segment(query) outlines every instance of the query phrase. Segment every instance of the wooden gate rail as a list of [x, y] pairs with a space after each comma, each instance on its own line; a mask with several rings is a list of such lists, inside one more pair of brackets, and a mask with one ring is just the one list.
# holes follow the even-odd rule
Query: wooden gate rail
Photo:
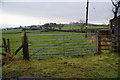
[[[105, 37], [103, 37], [105, 35], [98, 35], [98, 54], [102, 53], [102, 50], [109, 50], [109, 53], [116, 52], [120, 52], [120, 41], [119, 41], [115, 38], [120, 37], [120, 35], [111, 35], [105, 36], [108, 37], [108, 40], [105, 40]], [[103, 43], [107, 43], [108, 44], [103, 44]], [[103, 47], [104, 47], [104, 48], [103, 49]]]

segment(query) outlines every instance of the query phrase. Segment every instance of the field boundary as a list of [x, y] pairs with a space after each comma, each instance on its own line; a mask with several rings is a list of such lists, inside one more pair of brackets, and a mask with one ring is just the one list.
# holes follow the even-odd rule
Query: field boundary
[[[93, 53], [98, 54], [104, 53], [105, 50], [110, 51], [107, 53], [118, 52], [118, 54], [120, 50], [120, 46], [119, 42], [120, 42], [118, 39], [120, 36], [114, 35], [112, 35], [111, 30], [105, 30], [107, 31], [103, 30], [104, 31], [100, 30], [98, 31], [96, 32], [98, 33], [75, 33], [75, 35], [77, 35], [82, 34], [87, 35], [87, 36], [83, 38], [84, 41], [87, 37], [88, 38], [90, 42], [91, 40], [90, 41], [91, 36], [89, 36], [89, 35], [96, 34], [96, 38], [95, 42], [97, 43], [96, 52]], [[10, 45], [13, 46], [9, 43], [9, 39], [6, 40], [8, 40], [6, 45], [5, 39], [4, 41], [3, 39], [4, 44], [2, 46], [1, 44], [2, 48], [5, 48], [2, 50], [6, 50], [3, 52], [7, 52], [4, 54], [8, 55], [9, 54], [13, 56], [11, 57], [15, 56], [22, 48], [23, 55], [23, 59], [28, 60], [29, 60], [30, 55], [30, 51], [28, 47], [29, 47], [29, 40], [27, 34], [27, 33], [24, 29], [21, 34], [22, 34], [22, 42], [21, 46], [18, 47], [13, 54], [11, 54], [10, 49]], [[72, 35], [70, 34], [53, 34], [55, 35], [51, 34], [54, 36], [61, 36], [59, 35], [63, 36], [67, 36], [65, 37]], [[29, 35], [29, 37], [32, 36], [47, 36], [49, 35], [50, 37], [50, 34], [46, 34], [48, 35]], [[64, 40], [70, 40], [75, 42], [75, 41], [69, 38], [65, 38]], [[46, 41], [44, 40], [30, 40], [34, 42], [35, 41]], [[48, 41], [53, 41], [55, 40], [56, 42], [56, 39], [51, 39], [52, 40], [45, 40]], [[75, 39], [77, 40], [81, 39], [79, 38]], [[57, 39], [58, 40], [63, 40], [61, 39]], [[79, 44], [83, 44], [85, 43], [81, 43]], [[66, 54], [67, 56], [69, 55], [67, 54]], [[51, 45], [53, 44], [48, 44]], [[51, 50], [54, 51], [56, 50]], [[79, 54], [82, 55], [84, 54]], [[54, 46], [53, 48], [55, 48]], [[72, 50], [71, 48], [70, 50]], [[78, 50], [77, 48], [76, 50]], [[48, 51], [50, 51], [49, 49]], [[88, 54], [90, 54], [89, 52]], [[103, 44], [104, 43], [106, 44]], [[34, 46], [35, 48], [35, 45]]]

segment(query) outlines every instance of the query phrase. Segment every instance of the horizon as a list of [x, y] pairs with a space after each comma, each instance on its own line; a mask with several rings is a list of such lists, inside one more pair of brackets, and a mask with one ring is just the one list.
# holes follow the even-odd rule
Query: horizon
[[[20, 26], [16, 26], [14, 25], [14, 27], [12, 26], [12, 27], [9, 26], [9, 27], [6, 26], [6, 27], [3, 28], [0, 27], [0, 29], [7, 29], [7, 28], [10, 29], [10, 28], [12, 29], [12, 28], [19, 28], [20, 26], [24, 28], [24, 27], [33, 26], [34, 25], [37, 26], [37, 25], [34, 24], [33, 25], [25, 25], [25, 26], [22, 26], [20, 25]], [[109, 24], [97, 24], [97, 23], [88, 23], [88, 26], [89, 26], [89, 24], [92, 24], [92, 25], [98, 25], [99, 26], [99, 25], [106, 25], [106, 26], [109, 26]], [[62, 23], [68, 25], [72, 23]], [[59, 24], [59, 23], [56, 23], [56, 24]], [[42, 25], [39, 25], [39, 26], [42, 26]], [[46, 24], [46, 23], [45, 23]], [[60, 23], [61, 24], [61, 23]], [[80, 23], [79, 23], [80, 24]], [[44, 24], [43, 24], [44, 25]], [[75, 25], [75, 24], [74, 25]]]

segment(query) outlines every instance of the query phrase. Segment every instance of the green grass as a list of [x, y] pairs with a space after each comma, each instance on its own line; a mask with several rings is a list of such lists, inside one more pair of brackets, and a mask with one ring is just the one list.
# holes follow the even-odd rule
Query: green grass
[[[81, 29], [81, 26], [74, 24], [65, 24], [63, 28], [61, 28], [61, 30], [72, 30]], [[88, 26], [87, 29], [91, 29], [104, 28], [108, 28], [110, 26]], [[56, 27], [55, 29], [59, 29], [59, 28]], [[86, 29], [84, 26], [83, 29]]]
[[[22, 43], [22, 35], [23, 34], [19, 33], [14, 34], [16, 33], [12, 34], [2, 34], [2, 38], [9, 39], [10, 39], [11, 52], [13, 53], [19, 46], [20, 48], [20, 46]], [[72, 34], [70, 32], [64, 33], [66, 32], [42, 32], [39, 30], [31, 30], [26, 32], [30, 32], [26, 34], [29, 35], [33, 35], [46, 34]], [[32, 39], [33, 40], [39, 40], [39, 38], [42, 39], [49, 39], [48, 35], [47, 37], [41, 37], [43, 38], [39, 37], [35, 36], [37, 37], [28, 37], [28, 40]], [[4, 30], [6, 31], [3, 31], [3, 33], [8, 33], [14, 31], [15, 33], [15, 30], [10, 30], [12, 31], [8, 30]], [[21, 30], [16, 30], [16, 32], [20, 31]], [[23, 53], [21, 51], [18, 53]], [[45, 43], [47, 42], [43, 42], [41, 43]], [[51, 36], [50, 38], [52, 38]], [[54, 37], [53, 36], [53, 38], [54, 38]], [[39, 42], [38, 41], [38, 43], [39, 43]], [[49, 43], [49, 42], [48, 41], [48, 43]]]
[[59, 57], [43, 58], [39, 58], [31, 59], [30, 61], [26, 61], [19, 59], [11, 62], [3, 67], [3, 78], [9, 78], [26, 77], [26, 76], [33, 77], [39, 77], [56, 78], [118, 78], [118, 63], [119, 65], [118, 61], [119, 59], [117, 55], [118, 54], [102, 54], [100, 55], [90, 55], [82, 57], [73, 58], [72, 56], [70, 57]]
[[[59, 50], [59, 51], [56, 51], [56, 53], [66, 54], [64, 52], [74, 52], [74, 50], [68, 51], [68, 50], [65, 51], [65, 47], [66, 49], [71, 49], [71, 48], [67, 48], [67, 47], [72, 47], [72, 46], [89, 46], [89, 44], [88, 45], [79, 45], [79, 44], [73, 44], [73, 45], [64, 45], [69, 43], [92, 43], [85, 39], [81, 39], [81, 40], [71, 40], [69, 38], [71, 38], [71, 39], [76, 39], [76, 38], [85, 38], [85, 35], [72, 35], [72, 36], [68, 36], [69, 38], [66, 37], [66, 36], [28, 36], [28, 40], [48, 40], [49, 39], [55, 40], [55, 39], [69, 39], [69, 40], [63, 40], [61, 41], [61, 40], [57, 40], [57, 41], [28, 41], [29, 44], [29, 49], [31, 49], [31, 48], [44, 48], [44, 47], [63, 47], [61, 49], [60, 48], [56, 48], [56, 49], [50, 49], [49, 48], [47, 49], [46, 48], [41, 50], [42, 53], [50, 53], [50, 52], [46, 51], [46, 50]], [[17, 33], [17, 34], [3, 34], [3, 38], [6, 38], [6, 39], [9, 38], [10, 39], [10, 43], [11, 43], [10, 45], [11, 45], [11, 53], [15, 52], [16, 49], [17, 49], [18, 47], [20, 47], [21, 44], [23, 43], [21, 42], [21, 36], [23, 35], [21, 33]], [[51, 32], [42, 32], [40, 30], [31, 30], [29, 31], [29, 30], [27, 31], [28, 32], [27, 35], [40, 35], [40, 34], [75, 34], [75, 32], [53, 32], [51, 31]], [[47, 44], [54, 44], [54, 45], [48, 45], [48, 46], [32, 46], [32, 45], [40, 45], [40, 44], [44, 44], [47, 45]], [[18, 56], [22, 56], [21, 52], [22, 53], [22, 50], [18, 53]], [[36, 50], [30, 50], [30, 51], [34, 51], [35, 52], [35, 51], [38, 51], [39, 49], [38, 50], [36, 49]], [[51, 51], [51, 53], [55, 53], [55, 51]], [[79, 47], [78, 48], [74, 48], [74, 47], [72, 49], [79, 49]], [[91, 44], [91, 45], [96, 45], [96, 44]], [[31, 55], [33, 52], [32, 53], [30, 52]], [[19, 30], [17, 30], [18, 32]], [[9, 33], [10, 31], [8, 31]], [[78, 54], [77, 52], [76, 54]], [[6, 32], [7, 32], [7, 31]], [[82, 49], [82, 48], [81, 48]], [[83, 49], [84, 50], [84, 49]]]
[[17, 32], [21, 32], [21, 29], [12, 29], [10, 30], [2, 30], [2, 33], [12, 33]]
[[[72, 56], [64, 57], [66, 56], [56, 57], [36, 58], [33, 58], [29, 60], [31, 61], [26, 61], [22, 60], [22, 51], [20, 51], [16, 57], [16, 59], [15, 60], [11, 62], [6, 62], [8, 63], [4, 65], [2, 69], [3, 69], [3, 78], [14, 78], [26, 76], [33, 77], [42, 77], [59, 78], [118, 78], [118, 71], [119, 61], [118, 63], [119, 58], [117, 54], [110, 54], [92, 55], [87, 55], [83, 57], [79, 56]], [[3, 36], [3, 38], [9, 38], [11, 41], [11, 49], [13, 53], [21, 44], [21, 34], [19, 33], [17, 34], [2, 34]], [[73, 34], [73, 32], [42, 32], [40, 30], [26, 31], [31, 33], [26, 33], [29, 35], [48, 34]], [[55, 36], [51, 37], [50, 36], [48, 37], [43, 36], [41, 37], [29, 37], [27, 38], [32, 40], [41, 39], [50, 39], [59, 38]], [[64, 42], [58, 41], [56, 41], [54, 46], [60, 46], [64, 48], [65, 46], [60, 43], [67, 43], [71, 41], [72, 40], [69, 40]], [[29, 42], [29, 46], [31, 43], [32, 45], [41, 44], [47, 44], [46, 40], [45, 42], [40, 42], [34, 43]], [[83, 36], [78, 35], [80, 36], [70, 36], [68, 37], [75, 38], [81, 38], [85, 37]], [[7, 33], [9, 32], [13, 32], [8, 30], [4, 31], [2, 31]], [[89, 41], [81, 40], [79, 41], [82, 42], [87, 42]], [[22, 30], [19, 30], [15, 31], [13, 30], [14, 32], [18, 32]], [[67, 38], [61, 37], [65, 39]], [[48, 43], [50, 43], [49, 41]], [[92, 45], [94, 45], [93, 43]], [[76, 46], [75, 44], [74, 46]], [[35, 48], [34, 46], [33, 48]]]
[[[21, 38], [21, 34], [20, 33], [18, 34], [2, 34], [2, 38], [9, 39], [10, 39], [11, 52], [12, 54], [19, 46], [20, 48], [21, 43], [22, 45]], [[4, 51], [3, 50], [3, 52], [4, 52]]]

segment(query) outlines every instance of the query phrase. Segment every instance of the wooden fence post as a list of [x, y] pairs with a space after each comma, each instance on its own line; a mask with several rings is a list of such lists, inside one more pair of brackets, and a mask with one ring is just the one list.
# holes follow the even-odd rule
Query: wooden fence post
[[7, 39], [7, 51], [10, 55], [10, 39]]
[[29, 60], [29, 53], [28, 46], [28, 42], [26, 32], [27, 31], [23, 30], [23, 37], [22, 41], [23, 49], [23, 59], [25, 60]]
[[116, 36], [114, 35], [112, 35], [112, 46], [111, 53], [116, 52]]
[[112, 52], [115, 52], [120, 53], [120, 43], [119, 38], [120, 36], [118, 35], [112, 35], [112, 39], [113, 37], [112, 42], [112, 46], [113, 44], [112, 48]]
[[117, 47], [118, 50], [117, 51], [119, 55], [120, 51], [120, 40], [118, 43], [118, 49]]
[[98, 35], [98, 54], [101, 54], [101, 38], [99, 34]]
[[119, 55], [120, 51], [120, 35], [117, 35], [117, 52]]
[[97, 54], [101, 54], [101, 39], [100, 32], [101, 31], [97, 30], [97, 44], [98, 42], [97, 46], [98, 44], [97, 50]]
[[7, 54], [7, 47], [5, 38], [3, 38], [3, 42], [5, 51]]

